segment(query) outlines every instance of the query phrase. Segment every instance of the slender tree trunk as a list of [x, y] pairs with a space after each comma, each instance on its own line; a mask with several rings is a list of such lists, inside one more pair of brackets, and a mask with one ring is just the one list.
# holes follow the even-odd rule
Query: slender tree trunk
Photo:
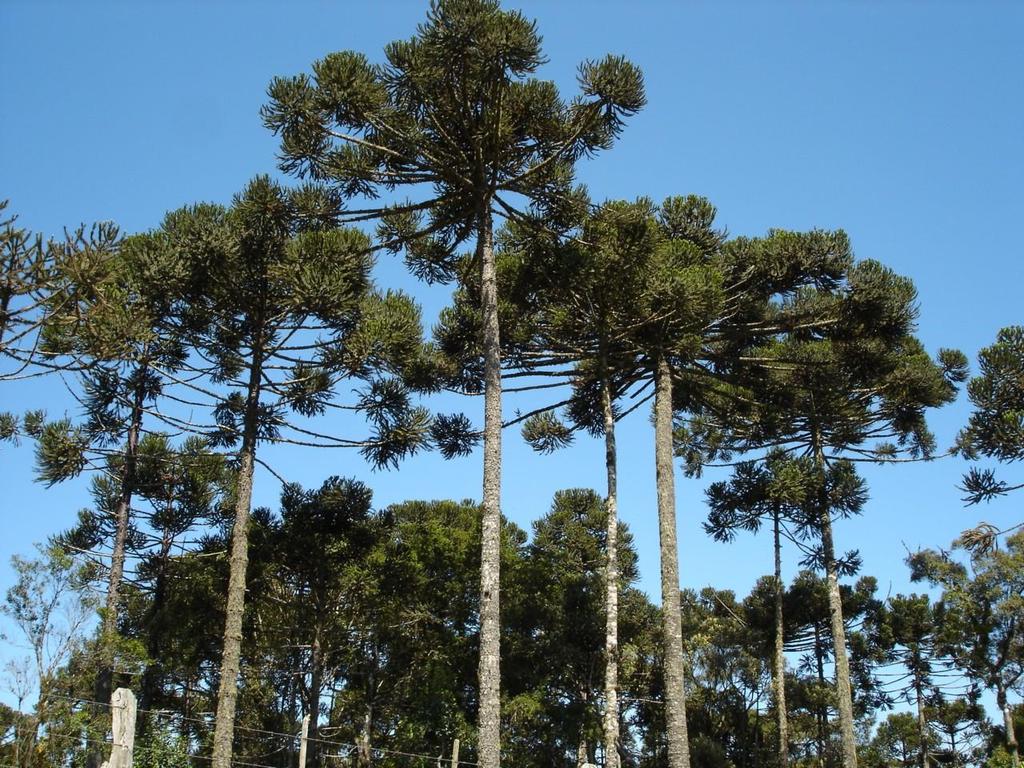
[[607, 366], [607, 359], [602, 359], [602, 405], [604, 428], [607, 480], [606, 515], [606, 626], [605, 649], [605, 709], [603, 715], [603, 730], [606, 768], [618, 768], [619, 717], [618, 712], [618, 612], [619, 572], [617, 553], [618, 518], [617, 511], [617, 457], [615, 439], [615, 424]]
[[920, 649], [914, 648], [914, 684], [920, 745], [919, 752], [919, 768], [928, 768], [928, 730], [922, 688], [922, 682], [920, 672]]
[[1004, 727], [1006, 734], [1006, 740], [1007, 750], [1010, 755], [1013, 768], [1020, 768], [1020, 760], [1018, 744], [1015, 732], [1012, 711], [1008, 703], [1006, 689], [1001, 686], [997, 686], [997, 704], [1003, 716]]
[[24, 739], [24, 750], [19, 747], [18, 768], [34, 768], [41, 718], [37, 710], [37, 714], [32, 715], [25, 717], [28, 724], [26, 731], [26, 736]]
[[[828, 715], [827, 708], [820, 707], [816, 713], [817, 725], [817, 764], [819, 768], [823, 768], [827, 735]], [[816, 663], [816, 668], [820, 690], [824, 689], [825, 684], [824, 663], [824, 652], [819, 624], [815, 620], [814, 627], [814, 648]]]
[[311, 674], [309, 698], [307, 705], [307, 713], [310, 719], [307, 735], [308, 744], [307, 749], [307, 757], [311, 765], [317, 765], [319, 753], [319, 729], [320, 699], [323, 686], [323, 660], [320, 641], [320, 630], [318, 626], [311, 651]]
[[319, 719], [319, 703], [324, 687], [324, 655], [321, 645], [321, 630], [317, 626], [311, 654], [312, 673], [309, 677], [309, 701], [305, 711], [309, 716], [309, 730], [306, 735], [309, 743], [306, 749], [310, 765], [317, 765], [319, 757]]
[[[821, 500], [820, 518], [821, 536], [823, 548], [823, 558], [825, 567], [834, 655], [837, 698], [837, 706], [839, 718], [843, 768], [857, 768], [856, 742], [852, 701], [852, 690], [846, 644], [846, 638], [834, 546], [830, 511], [827, 505], [827, 500]], [[824, 462], [819, 457], [819, 468], [824, 472]]]
[[182, 715], [180, 727], [180, 735], [183, 743], [187, 751], [191, 752], [192, 746], [191, 704], [192, 678], [186, 675], [182, 681], [182, 692], [181, 705]]
[[250, 369], [236, 489], [235, 514], [232, 535], [223, 647], [213, 743], [212, 768], [231, 768], [235, 712], [237, 702], [248, 557], [248, 533], [257, 441], [262, 369], [262, 339], [258, 334], [252, 346], [253, 361]]
[[774, 609], [775, 643], [773, 658], [772, 679], [778, 736], [778, 759], [780, 768], [785, 768], [789, 763], [788, 719], [785, 692], [784, 618], [783, 613], [783, 604], [784, 592], [781, 568], [780, 516], [777, 509], [773, 516], [774, 554]]
[[582, 768], [589, 763], [589, 755], [588, 744], [585, 738], [581, 738], [578, 744], [577, 751], [576, 768]]
[[[110, 712], [103, 704], [110, 701], [113, 688], [115, 643], [120, 609], [120, 593], [126, 557], [126, 546], [135, 481], [139, 438], [143, 417], [146, 365], [141, 363], [134, 372], [136, 380], [132, 395], [132, 403], [119, 481], [119, 494], [114, 513], [115, 531], [101, 631], [99, 666], [94, 683], [95, 716], [97, 721], [103, 724], [100, 730], [105, 732], [110, 719]], [[102, 744], [94, 742], [88, 751], [86, 762], [87, 768], [95, 768], [103, 762], [104, 757]]]
[[365, 709], [362, 727], [358, 741], [357, 758], [357, 764], [362, 768], [368, 768], [372, 763], [371, 735], [372, 723], [372, 705], [368, 704]]
[[663, 354], [659, 354], [656, 373], [655, 412], [656, 475], [661, 568], [662, 613], [664, 642], [664, 674], [668, 761], [669, 768], [690, 768], [685, 702], [679, 579], [673, 465], [672, 381], [669, 365]]
[[499, 599], [501, 515], [500, 507], [502, 406], [501, 401], [501, 360], [497, 281], [493, 242], [492, 220], [488, 201], [484, 202], [478, 215], [477, 257], [481, 264], [485, 397], [484, 414], [483, 501], [480, 600], [480, 649], [479, 668], [478, 759], [480, 768], [497, 768], [500, 764], [500, 603]]

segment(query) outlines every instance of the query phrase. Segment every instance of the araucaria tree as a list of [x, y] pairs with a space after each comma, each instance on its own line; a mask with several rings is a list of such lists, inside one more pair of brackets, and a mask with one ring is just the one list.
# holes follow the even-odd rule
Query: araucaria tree
[[[736, 366], [744, 350], [807, 316], [795, 316], [788, 305], [771, 301], [838, 278], [846, 263], [829, 249], [800, 247], [815, 237], [773, 233], [763, 240], [729, 240], [714, 226], [716, 208], [703, 197], [670, 197], [656, 208], [648, 202], [608, 205], [581, 228], [579, 253], [557, 275], [565, 286], [561, 307], [546, 308], [556, 332], [546, 336], [564, 338], [548, 352], [523, 360], [527, 369], [574, 364], [576, 393], [568, 413], [576, 427], [601, 423], [605, 411], [598, 398], [603, 376], [617, 394], [631, 396], [634, 408], [654, 398], [656, 460], [664, 632], [667, 750], [672, 767], [688, 765], [681, 626], [679, 619], [679, 577], [673, 468], [674, 412], [724, 411], [735, 402], [735, 396], [722, 396], [723, 377]], [[548, 415], [528, 425], [533, 442], [565, 440], [567, 428]]]
[[564, 425], [549, 409], [534, 413], [524, 423], [523, 436], [537, 451], [548, 452], [569, 443], [576, 428], [604, 436], [606, 475], [604, 708], [602, 726], [606, 766], [617, 768], [620, 748], [618, 680], [619, 672], [618, 607], [622, 577], [619, 567], [616, 420], [622, 416], [615, 403], [640, 378], [625, 338], [634, 319], [632, 310], [646, 283], [650, 258], [661, 235], [650, 201], [641, 200], [631, 203], [616, 201], [606, 203], [584, 219], [573, 238], [560, 238], [548, 230], [541, 232], [527, 226], [513, 225], [506, 234], [501, 264], [520, 296], [516, 303], [523, 311], [514, 353], [518, 369], [512, 376], [544, 376], [536, 388], [551, 388], [551, 379], [571, 378], [574, 392], [566, 403], [571, 426]]
[[110, 561], [106, 573], [106, 595], [100, 635], [100, 652], [94, 699], [106, 703], [111, 695], [117, 630], [121, 612], [127, 541], [131, 528], [132, 504], [138, 490], [138, 449], [143, 436], [146, 416], [155, 406], [166, 381], [158, 371], [176, 371], [185, 354], [179, 317], [185, 277], [179, 262], [149, 235], [137, 235], [103, 248], [67, 245], [52, 276], [47, 316], [41, 328], [41, 349], [52, 361], [80, 371], [81, 394], [77, 396], [86, 414], [83, 423], [74, 426], [65, 419], [46, 424], [36, 440], [39, 479], [49, 484], [64, 480], [90, 467], [102, 470], [94, 476], [93, 489], [101, 515], [110, 521]]
[[[535, 223], [557, 219], [580, 201], [572, 177], [576, 160], [610, 146], [623, 127], [623, 119], [641, 109], [645, 100], [640, 70], [618, 56], [585, 62], [579, 69], [580, 95], [567, 103], [552, 83], [531, 76], [544, 61], [536, 26], [518, 13], [502, 11], [495, 0], [436, 0], [414, 37], [387, 45], [384, 64], [373, 64], [356, 52], [333, 53], [313, 64], [313, 75], [275, 79], [268, 90], [271, 101], [264, 111], [265, 123], [282, 137], [282, 169], [335, 184], [343, 193], [372, 199], [400, 188], [418, 200], [342, 212], [341, 220], [380, 218], [380, 247], [404, 253], [411, 269], [426, 280], [470, 280], [480, 285], [484, 391], [483, 537], [482, 542], [479, 744], [479, 762], [485, 768], [500, 764], [499, 589], [501, 442], [501, 350], [493, 230], [493, 215]], [[456, 252], [468, 241], [475, 240], [474, 254], [463, 257]]]
[[[213, 442], [236, 447], [234, 506], [223, 650], [213, 748], [213, 766], [224, 768], [230, 766], [244, 615], [251, 499], [258, 444], [265, 442], [360, 448], [376, 466], [389, 465], [427, 443], [430, 419], [424, 409], [412, 407], [402, 382], [386, 375], [422, 354], [418, 308], [401, 294], [376, 294], [370, 279], [371, 260], [366, 236], [353, 229], [336, 228], [334, 196], [312, 186], [287, 191], [263, 176], [252, 181], [228, 209], [206, 204], [170, 213], [158, 235], [165, 248], [178, 257], [191, 278], [187, 291], [191, 311], [187, 323], [192, 353], [180, 378], [164, 371], [175, 383], [210, 401], [217, 424], [208, 434]], [[369, 440], [342, 439], [306, 429], [286, 419], [289, 412], [308, 417], [325, 413], [341, 380], [352, 377], [369, 381], [354, 408], [366, 412], [375, 429]], [[191, 429], [203, 428], [164, 412], [163, 418]]]
[[[609, 499], [614, 501], [615, 465], [613, 396], [654, 388], [656, 460], [663, 622], [666, 743], [670, 767], [679, 768], [690, 765], [683, 684], [684, 674], [672, 457], [672, 365], [686, 365], [703, 352], [704, 330], [714, 325], [724, 304], [723, 277], [716, 262], [723, 236], [712, 228], [715, 210], [703, 197], [669, 198], [658, 209], [648, 201], [608, 204], [582, 224], [577, 242], [567, 249], [555, 249], [548, 280], [556, 286], [540, 304], [534, 335], [539, 336], [538, 349], [523, 360], [524, 369], [533, 374], [562, 370], [574, 377], [575, 394], [569, 404], [569, 416], [575, 426], [605, 433]], [[566, 441], [572, 432], [549, 413], [527, 422], [526, 439], [541, 447]], [[615, 758], [615, 696], [613, 690], [606, 705], [604, 728], [606, 750]], [[614, 689], [614, 636], [609, 628], [606, 640], [606, 689]], [[615, 604], [608, 600], [608, 628], [613, 627]], [[615, 574], [613, 565], [608, 571], [610, 598]], [[527, 245], [545, 252], [542, 242]], [[639, 399], [637, 405], [648, 401], [651, 395]]]
[[770, 523], [773, 535], [774, 571], [772, 584], [773, 624], [772, 686], [776, 716], [778, 759], [781, 768], [789, 764], [788, 722], [785, 691], [784, 605], [785, 587], [782, 577], [782, 539], [795, 524], [799, 527], [808, 494], [810, 468], [808, 460], [792, 459], [782, 450], [769, 453], [764, 463], [744, 462], [737, 466], [731, 480], [713, 483], [707, 490], [710, 512], [704, 529], [718, 541], [731, 542], [739, 530], [758, 531], [764, 522]]
[[740, 360], [750, 365], [749, 374], [736, 371], [745, 391], [729, 418], [712, 427], [716, 418], [705, 411], [695, 433], [702, 432], [700, 451], [711, 449], [709, 454], [777, 446], [812, 460], [817, 476], [804, 519], [820, 540], [819, 566], [823, 567], [828, 585], [844, 768], [854, 768], [857, 763], [851, 681], [839, 584], [844, 559], [836, 555], [832, 526], [835, 515], [856, 513], [863, 503], [864, 491], [850, 461], [888, 462], [900, 456], [925, 459], [933, 454], [934, 440], [925, 422], [926, 410], [951, 402], [965, 374], [965, 357], [959, 352], [944, 350], [934, 362], [914, 335], [917, 295], [911, 282], [872, 260], [854, 264], [845, 233], [813, 233], [791, 244], [812, 254], [816, 249], [832, 252], [842, 267], [835, 279], [795, 295], [783, 309], [793, 318], [807, 318], [780, 326], [779, 335], [759, 347], [746, 350]]

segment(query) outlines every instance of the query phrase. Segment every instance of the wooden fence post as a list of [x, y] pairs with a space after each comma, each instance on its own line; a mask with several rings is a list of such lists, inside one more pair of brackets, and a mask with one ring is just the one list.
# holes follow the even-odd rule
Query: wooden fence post
[[456, 768], [459, 764], [460, 740], [456, 737], [453, 742], [451, 764], [452, 768]]
[[112, 732], [113, 740], [110, 759], [103, 763], [102, 768], [132, 768], [137, 710], [136, 698], [130, 689], [118, 688], [113, 693], [111, 697], [112, 721]]
[[307, 742], [309, 725], [310, 723], [310, 715], [306, 714], [303, 719], [301, 731], [299, 757], [298, 764], [298, 768], [306, 768]]

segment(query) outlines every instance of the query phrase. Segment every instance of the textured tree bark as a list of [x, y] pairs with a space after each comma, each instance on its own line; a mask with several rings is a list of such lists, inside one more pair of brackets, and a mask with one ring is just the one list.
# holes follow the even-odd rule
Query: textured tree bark
[[999, 686], [997, 689], [997, 703], [1003, 716], [1004, 726], [1006, 734], [1007, 750], [1010, 755], [1013, 768], [1020, 768], [1020, 760], [1018, 744], [1014, 728], [1013, 716], [1007, 700], [1007, 695], [1005, 687]]
[[655, 390], [655, 411], [656, 475], [661, 568], [662, 614], [664, 642], [664, 671], [668, 764], [669, 768], [690, 768], [684, 689], [684, 665], [682, 647], [674, 480], [672, 463], [673, 457], [672, 392], [671, 371], [664, 355], [660, 354], [657, 363]]
[[773, 519], [774, 549], [774, 608], [775, 642], [773, 659], [772, 680], [778, 735], [778, 760], [780, 768], [785, 768], [789, 763], [788, 718], [785, 691], [784, 619], [783, 612], [783, 599], [784, 593], [781, 569], [780, 515], [776, 509]]
[[603, 370], [602, 391], [602, 406], [604, 425], [607, 481], [606, 512], [607, 516], [606, 539], [606, 626], [605, 649], [605, 707], [603, 715], [603, 731], [606, 768], [619, 768], [618, 749], [619, 738], [618, 693], [618, 608], [619, 570], [617, 556], [618, 517], [617, 512], [617, 459], [615, 439], [615, 423], [609, 383], [607, 377], [607, 361], [602, 361]]
[[363, 722], [357, 746], [357, 765], [361, 768], [368, 768], [372, 763], [372, 755], [371, 734], [373, 714], [372, 711], [372, 705], [367, 705], [364, 714]]
[[248, 534], [255, 459], [258, 433], [258, 421], [262, 364], [262, 340], [258, 337], [253, 344], [253, 358], [248, 385], [239, 468], [236, 486], [235, 514], [232, 534], [223, 647], [213, 743], [212, 768], [231, 768], [235, 712], [237, 702], [248, 557]]
[[479, 693], [480, 701], [478, 716], [478, 760], [481, 768], [498, 768], [500, 763], [500, 526], [502, 396], [500, 338], [497, 283], [491, 214], [488, 201], [481, 208], [478, 218], [477, 256], [481, 264], [485, 397], [484, 414], [482, 547], [481, 556]]
[[120, 688], [113, 693], [111, 700], [111, 707], [113, 715], [111, 755], [109, 761], [103, 763], [103, 768], [132, 768], [137, 714], [136, 698], [130, 689]]
[[829, 603], [831, 627], [834, 650], [836, 686], [843, 768], [857, 768], [856, 742], [852, 704], [852, 692], [840, 591], [835, 557], [830, 512], [824, 505], [821, 511], [821, 533]]
[[[135, 370], [136, 382], [132, 397], [132, 405], [119, 482], [120, 486], [117, 504], [114, 511], [115, 531], [101, 633], [101, 655], [94, 686], [94, 701], [99, 702], [108, 702], [113, 692], [114, 664], [114, 646], [120, 609], [120, 589], [123, 579], [127, 537], [136, 473], [138, 442], [142, 424], [145, 395], [144, 386], [146, 367], [142, 365]], [[93, 743], [85, 762], [88, 768], [98, 766], [104, 761], [100, 743]], [[99, 729], [104, 732], [110, 717], [105, 707], [97, 703], [93, 717], [103, 724]]]
[[585, 738], [582, 738], [577, 746], [577, 751], [576, 768], [584, 768], [589, 765], [588, 751], [588, 744]]

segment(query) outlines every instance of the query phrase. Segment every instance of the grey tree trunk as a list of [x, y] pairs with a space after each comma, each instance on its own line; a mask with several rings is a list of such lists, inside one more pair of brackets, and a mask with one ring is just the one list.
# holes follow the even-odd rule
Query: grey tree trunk
[[672, 391], [671, 370], [663, 354], [658, 355], [655, 386], [655, 434], [656, 474], [661, 570], [662, 611], [664, 644], [664, 667], [666, 735], [669, 768], [689, 768], [690, 764], [684, 690], [684, 667], [681, 626], [674, 480], [672, 463], [673, 457]]
[[212, 768], [231, 768], [235, 712], [237, 702], [248, 558], [248, 533], [258, 430], [258, 420], [262, 370], [262, 342], [258, 337], [253, 344], [253, 358], [248, 385], [240, 459], [236, 488], [235, 514], [232, 534], [223, 647], [213, 743]]
[[788, 718], [785, 691], [784, 619], [783, 612], [783, 602], [784, 592], [781, 569], [781, 547], [779, 514], [777, 509], [773, 517], [774, 551], [774, 609], [775, 643], [773, 659], [772, 680], [778, 737], [778, 755], [779, 767], [784, 768], [789, 765]]
[[603, 360], [602, 403], [604, 427], [607, 481], [606, 514], [606, 626], [605, 649], [605, 709], [603, 715], [603, 730], [606, 768], [619, 768], [618, 749], [619, 738], [618, 687], [618, 608], [619, 570], [617, 556], [618, 517], [617, 512], [617, 457], [615, 439], [615, 423], [609, 382], [607, 376], [607, 363]]
[[367, 705], [364, 714], [363, 722], [357, 746], [357, 765], [361, 768], [366, 768], [372, 764], [372, 757], [371, 734], [373, 716], [372, 709], [372, 705]]
[[1007, 749], [1010, 755], [1013, 768], [1020, 768], [1020, 760], [1018, 744], [1015, 732], [1012, 711], [1008, 703], [1007, 698], [1006, 689], [1001, 686], [997, 688], [997, 704], [1003, 716], [1004, 727], [1006, 735]]
[[483, 457], [483, 495], [480, 606], [479, 710], [478, 715], [478, 759], [480, 768], [497, 768], [500, 764], [500, 603], [499, 599], [501, 514], [500, 510], [502, 405], [501, 360], [497, 281], [493, 242], [492, 220], [488, 203], [480, 208], [478, 223], [477, 256], [481, 264], [485, 393]]
[[856, 743], [852, 702], [852, 691], [846, 643], [845, 629], [834, 549], [830, 511], [824, 504], [821, 513], [821, 532], [830, 614], [831, 628], [834, 650], [836, 684], [843, 768], [856, 768], [857, 763]]

